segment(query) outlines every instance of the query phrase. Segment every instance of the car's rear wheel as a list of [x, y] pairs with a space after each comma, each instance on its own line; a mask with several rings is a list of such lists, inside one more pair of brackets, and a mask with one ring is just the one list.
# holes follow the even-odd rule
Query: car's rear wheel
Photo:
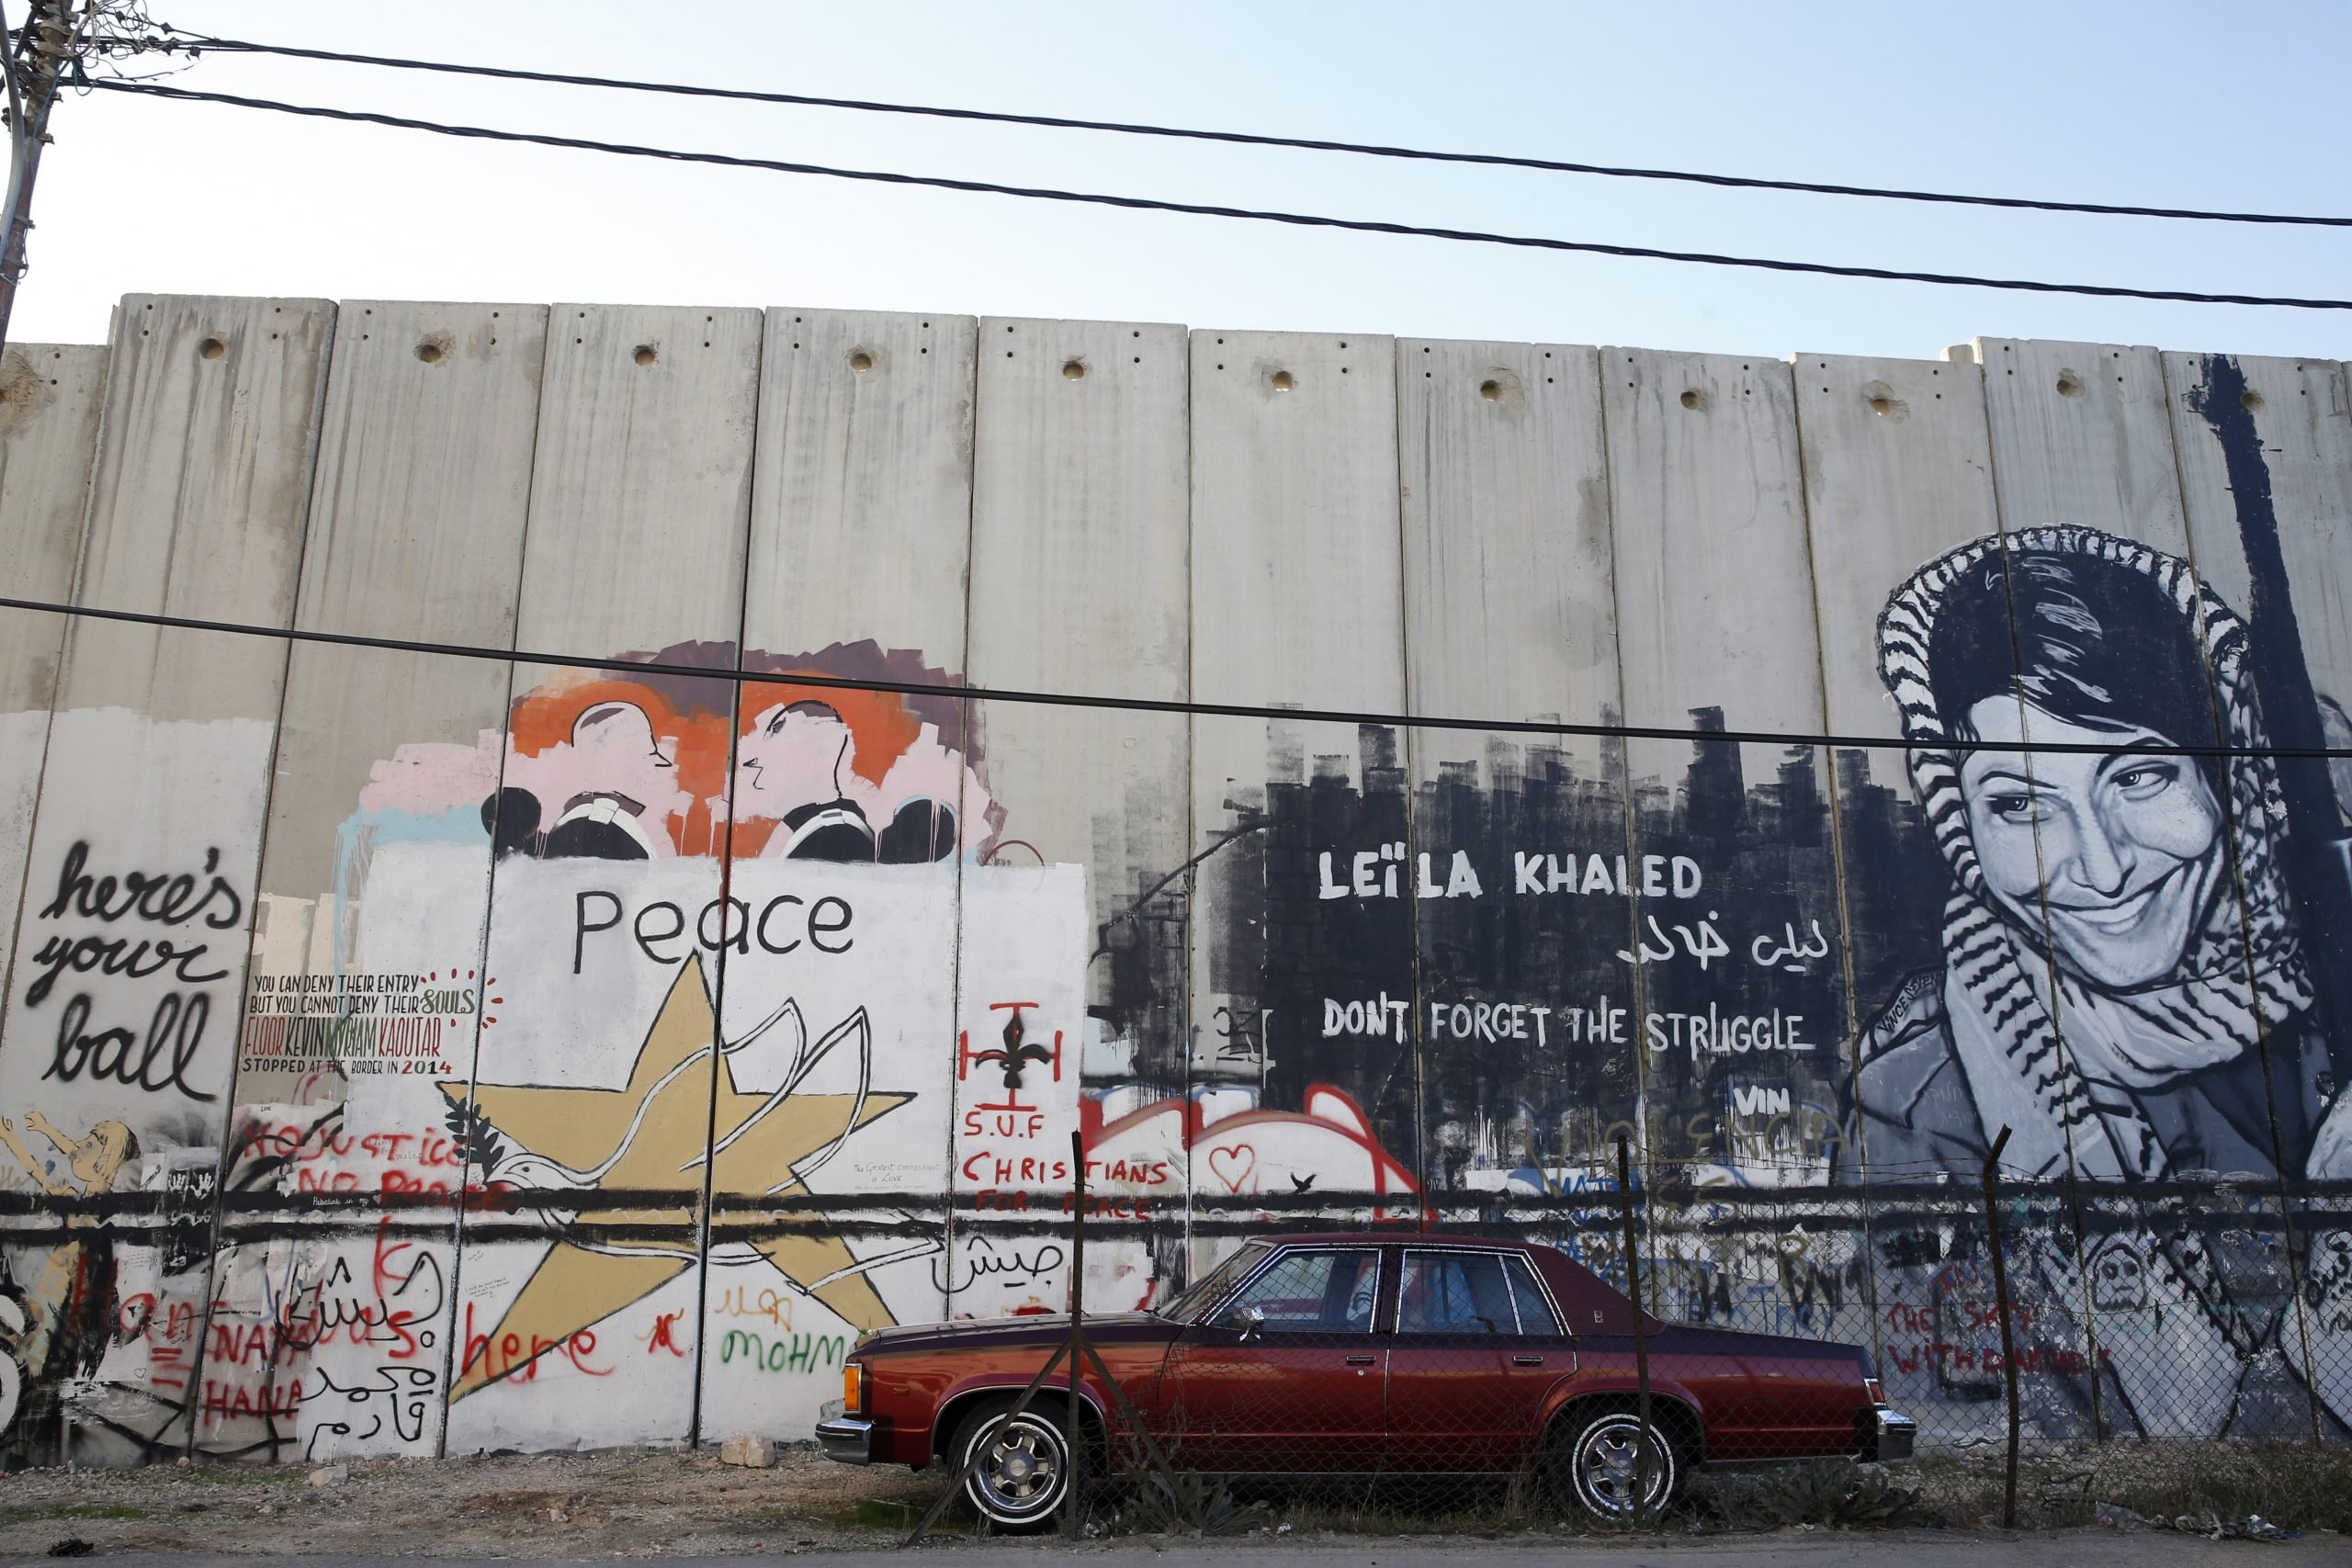
[[1071, 1483], [1070, 1457], [1060, 1410], [1035, 1402], [1017, 1416], [1011, 1416], [1015, 1399], [990, 1400], [974, 1410], [959, 1426], [949, 1448], [960, 1472], [968, 1465], [970, 1472], [963, 1486], [963, 1505], [1001, 1529], [1019, 1531], [1048, 1529], [1056, 1519]]
[[1669, 1433], [1654, 1419], [1645, 1439], [1637, 1413], [1621, 1408], [1603, 1408], [1572, 1418], [1552, 1454], [1554, 1472], [1566, 1496], [1588, 1518], [1616, 1525], [1632, 1520], [1643, 1471], [1643, 1450], [1647, 1450], [1646, 1488], [1643, 1495], [1647, 1517], [1655, 1518], [1674, 1500], [1682, 1480], [1680, 1460]]

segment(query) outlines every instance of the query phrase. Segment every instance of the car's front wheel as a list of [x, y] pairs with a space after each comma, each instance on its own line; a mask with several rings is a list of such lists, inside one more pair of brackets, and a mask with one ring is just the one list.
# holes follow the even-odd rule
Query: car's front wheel
[[960, 1424], [950, 1446], [960, 1471], [969, 1467], [963, 1500], [973, 1512], [1010, 1532], [1046, 1529], [1054, 1522], [1071, 1483], [1070, 1456], [1059, 1410], [1035, 1404], [1016, 1416], [1011, 1416], [1015, 1399], [990, 1400], [977, 1408]]
[[1646, 1517], [1656, 1518], [1676, 1496], [1681, 1479], [1679, 1459], [1670, 1437], [1654, 1419], [1645, 1439], [1637, 1413], [1621, 1408], [1598, 1410], [1572, 1419], [1553, 1452], [1555, 1473], [1570, 1500], [1590, 1519], [1611, 1524], [1627, 1523], [1634, 1517], [1636, 1494], [1644, 1476], [1644, 1451], [1646, 1448], [1646, 1488], [1641, 1490]]

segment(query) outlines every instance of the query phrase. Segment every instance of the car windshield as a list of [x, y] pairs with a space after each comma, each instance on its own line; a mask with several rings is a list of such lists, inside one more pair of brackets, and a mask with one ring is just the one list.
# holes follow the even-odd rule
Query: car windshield
[[1180, 1322], [1190, 1322], [1267, 1255], [1271, 1249], [1266, 1243], [1252, 1243], [1241, 1247], [1170, 1300], [1154, 1310], [1158, 1315]]

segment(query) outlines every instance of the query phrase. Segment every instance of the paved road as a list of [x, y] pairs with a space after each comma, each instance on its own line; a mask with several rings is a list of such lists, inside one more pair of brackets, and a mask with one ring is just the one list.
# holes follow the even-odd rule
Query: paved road
[[[1825, 1531], [1656, 1540], [1563, 1540], [1556, 1537], [1472, 1538], [1442, 1541], [1244, 1538], [1194, 1541], [1171, 1538], [1066, 1546], [1056, 1540], [939, 1539], [910, 1551], [770, 1553], [763, 1556], [662, 1558], [664, 1568], [771, 1568], [776, 1555], [797, 1556], [796, 1568], [872, 1568], [878, 1563], [939, 1563], [983, 1555], [1011, 1565], [1078, 1563], [1086, 1568], [1239, 1568], [1242, 1563], [1269, 1562], [1286, 1568], [1458, 1568], [1466, 1561], [1499, 1559], [1555, 1568], [1884, 1568], [1893, 1561], [1907, 1568], [2341, 1568], [2352, 1560], [2352, 1538], [2324, 1533], [2285, 1542], [2212, 1541], [2165, 1532], [2066, 1531], [2047, 1534], [1906, 1530], [1845, 1533]], [[307, 1568], [413, 1568], [418, 1559], [345, 1556], [254, 1557], [126, 1553], [107, 1555], [110, 1568], [224, 1568], [258, 1562]], [[438, 1557], [435, 1565], [512, 1564], [519, 1560]]]

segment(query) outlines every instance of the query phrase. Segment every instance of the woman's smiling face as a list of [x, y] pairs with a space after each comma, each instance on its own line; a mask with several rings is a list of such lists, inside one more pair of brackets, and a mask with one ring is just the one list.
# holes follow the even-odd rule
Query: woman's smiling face
[[[2165, 979], [2177, 967], [2219, 877], [2221, 811], [2194, 759], [2130, 751], [2131, 746], [2171, 743], [2151, 730], [2090, 730], [2003, 695], [1979, 701], [1968, 712], [1970, 726], [1987, 748], [1964, 755], [1959, 771], [1973, 842], [1987, 883], [2004, 906], [2031, 930], [2047, 929], [2053, 949], [2070, 968], [2111, 988], [2136, 987]], [[2120, 748], [2117, 754], [2035, 751], [2030, 768], [2022, 747], [2029, 721], [2033, 742]]]

